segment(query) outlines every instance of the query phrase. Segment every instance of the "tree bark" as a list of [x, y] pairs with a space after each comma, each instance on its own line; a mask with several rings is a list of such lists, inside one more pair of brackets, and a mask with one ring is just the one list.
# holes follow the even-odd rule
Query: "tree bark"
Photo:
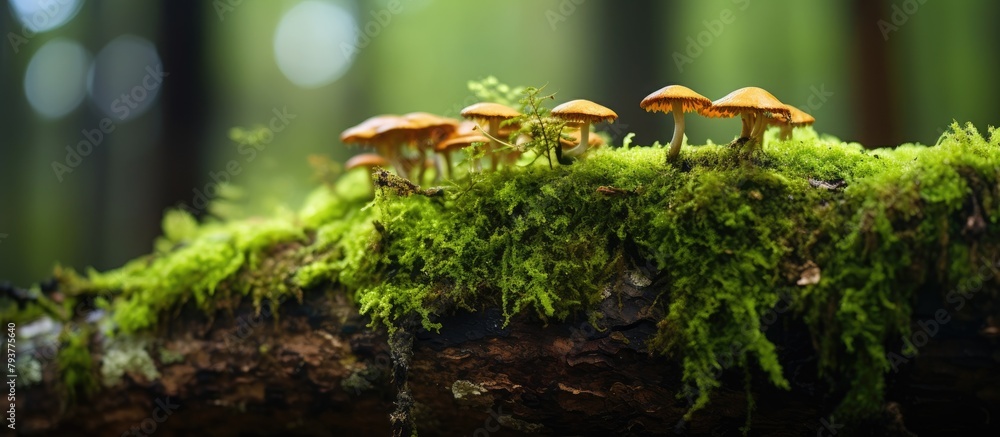
[[[250, 304], [211, 319], [192, 309], [181, 313], [155, 333], [155, 345], [184, 354], [184, 360], [169, 365], [156, 360], [161, 377], [151, 382], [138, 375], [127, 375], [122, 383], [67, 406], [59, 395], [54, 361], [45, 365], [44, 384], [18, 390], [19, 431], [55, 435], [144, 435], [263, 435], [285, 433], [300, 435], [389, 435], [396, 392], [392, 379], [393, 362], [384, 330], [371, 329], [340, 291], [315, 291], [307, 294], [304, 303], [285, 302], [275, 320], [266, 313], [256, 317]], [[727, 368], [720, 373], [724, 385], [713, 394], [711, 403], [688, 423], [682, 419], [691, 404], [680, 393], [681, 370], [676, 359], [651, 355], [645, 346], [663, 315], [652, 304], [661, 287], [638, 273], [623, 273], [600, 308], [600, 329], [593, 328], [585, 317], [546, 325], [533, 316], [517, 316], [505, 327], [499, 309], [449, 315], [439, 333], [417, 330], [407, 380], [414, 400], [413, 421], [421, 435], [738, 435], [746, 420], [747, 403], [743, 369]], [[862, 427], [872, 435], [960, 435], [995, 428], [1000, 412], [1000, 349], [995, 338], [985, 338], [978, 332], [984, 320], [955, 320], [942, 324], [916, 357], [890, 375], [884, 417]], [[838, 400], [815, 375], [816, 358], [805, 326], [788, 312], [781, 315], [766, 333], [778, 346], [791, 391], [772, 388], [763, 374], [751, 368], [751, 392], [756, 403], [750, 435], [831, 435], [843, 424], [828, 416]], [[914, 333], [928, 317], [919, 312], [914, 317]], [[920, 295], [941, 301], [938, 290], [924, 290]], [[101, 359], [101, 351], [95, 347], [95, 364]]]

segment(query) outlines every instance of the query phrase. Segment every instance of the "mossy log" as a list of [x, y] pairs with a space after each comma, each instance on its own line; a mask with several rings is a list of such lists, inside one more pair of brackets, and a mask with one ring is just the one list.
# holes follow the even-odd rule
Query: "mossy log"
[[[154, 344], [183, 355], [184, 360], [167, 364], [158, 358], [159, 377], [151, 382], [139, 374], [128, 374], [121, 384], [66, 407], [53, 366], [46, 366], [46, 383], [19, 393], [19, 429], [26, 434], [69, 435], [140, 435], [155, 428], [156, 435], [387, 435], [395, 394], [391, 381], [392, 366], [385, 333], [364, 328], [367, 321], [341, 293], [310, 293], [303, 303], [285, 302], [276, 321], [265, 312], [258, 316], [248, 302], [231, 315], [210, 320], [198, 311], [186, 311], [158, 330]], [[606, 330], [598, 332], [585, 320], [544, 324], [531, 317], [518, 316], [505, 328], [500, 310], [458, 314], [443, 320], [440, 334], [421, 330], [415, 342], [409, 381], [416, 403], [415, 422], [422, 435], [736, 435], [745, 422], [748, 406], [741, 370], [728, 368], [719, 372], [724, 384], [707, 407], [688, 422], [683, 419], [692, 401], [678, 396], [681, 369], [676, 361], [652, 355], [646, 346], [663, 315], [649, 309], [659, 287], [637, 272], [622, 273], [620, 303], [610, 297], [601, 304]], [[971, 319], [943, 324], [930, 341], [890, 379], [885, 409], [878, 419], [862, 425], [866, 435], [975, 435], [996, 426], [1000, 411], [1000, 351], [995, 340], [979, 335], [987, 320]], [[750, 435], [845, 435], [840, 423], [829, 415], [836, 399], [824, 394], [824, 383], [816, 376], [816, 357], [802, 324], [781, 313], [767, 334], [780, 347], [792, 384], [790, 392], [757, 383], [750, 389], [756, 402]], [[933, 320], [933, 314], [914, 314], [914, 333]], [[173, 406], [167, 417], [154, 412], [162, 405]], [[923, 293], [930, 300], [939, 299], [935, 289]], [[100, 361], [102, 352], [98, 347], [93, 360]]]
[[82, 274], [57, 267], [54, 281], [25, 290], [5, 289], [0, 314], [21, 328], [17, 417], [20, 431], [122, 435], [126, 433], [256, 435], [284, 432], [303, 435], [384, 434], [467, 435], [645, 435], [649, 434], [748, 435], [979, 435], [1000, 427], [1000, 147], [1000, 131], [954, 126], [934, 147], [907, 145], [877, 152], [800, 130], [787, 142], [768, 134], [768, 146], [753, 153], [729, 146], [686, 147], [678, 163], [663, 164], [663, 147], [623, 147], [602, 151], [568, 166], [529, 165], [469, 176], [444, 189], [427, 189], [384, 172], [376, 172], [374, 201], [364, 173], [349, 174], [333, 187], [319, 187], [300, 211], [261, 217], [200, 222], [182, 211], [168, 211], [154, 252], [113, 271]]

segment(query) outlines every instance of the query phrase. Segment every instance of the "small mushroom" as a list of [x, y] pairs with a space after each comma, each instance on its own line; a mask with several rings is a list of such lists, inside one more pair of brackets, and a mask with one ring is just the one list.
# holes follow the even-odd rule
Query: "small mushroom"
[[521, 116], [521, 113], [507, 106], [501, 104], [485, 102], [481, 102], [468, 106], [461, 111], [461, 115], [465, 118], [473, 120], [480, 120], [488, 123], [488, 128], [487, 133], [490, 138], [489, 147], [489, 151], [491, 155], [491, 166], [493, 170], [497, 169], [499, 159], [492, 154], [501, 148], [500, 143], [496, 140], [500, 133], [500, 122]]
[[366, 168], [369, 175], [369, 179], [374, 191], [374, 181], [372, 177], [372, 171], [377, 167], [385, 167], [390, 163], [385, 158], [377, 154], [369, 153], [365, 153], [354, 156], [345, 163], [345, 170], [350, 171], [357, 168]]
[[798, 127], [810, 126], [815, 122], [815, 118], [809, 114], [791, 105], [785, 105], [790, 112], [791, 118], [787, 120], [772, 118], [768, 122], [773, 125], [777, 125], [780, 129], [780, 139], [785, 140], [791, 139], [793, 128]]
[[676, 160], [679, 155], [683, 139], [685, 124], [684, 112], [698, 111], [712, 105], [711, 100], [686, 87], [679, 85], [670, 85], [652, 93], [642, 100], [640, 107], [648, 112], [657, 111], [666, 113], [672, 111], [675, 124], [674, 131], [666, 159], [668, 163]]
[[[576, 147], [581, 143], [581, 131], [577, 129], [573, 129], [563, 134], [560, 138], [560, 144], [563, 149], [567, 151]], [[604, 139], [598, 135], [590, 135], [588, 142], [588, 146], [591, 148], [596, 148], [605, 145]]]
[[373, 148], [390, 163], [400, 176], [406, 176], [399, 157], [399, 144], [396, 139], [381, 133], [380, 130], [401, 122], [401, 117], [396, 115], [378, 115], [370, 118], [342, 132], [340, 138], [343, 143], [350, 145], [362, 144]]
[[472, 134], [450, 138], [435, 145], [435, 152], [442, 156], [446, 167], [449, 178], [453, 178], [453, 170], [450, 156], [452, 152], [469, 146], [475, 143], [488, 143], [490, 139], [480, 134]]
[[[416, 112], [406, 114], [391, 122], [380, 125], [377, 130], [377, 136], [397, 144], [405, 144], [415, 149], [419, 158], [416, 165], [410, 165], [408, 170], [417, 169], [417, 175], [410, 175], [406, 168], [402, 168], [403, 172], [400, 176], [414, 178], [418, 184], [423, 182], [426, 167], [420, 164], [426, 159], [427, 155], [426, 151], [442, 138], [446, 137], [457, 129], [458, 124], [457, 120], [450, 119], [423, 112]], [[401, 157], [400, 162], [404, 163], [408, 160]], [[405, 164], [399, 167], [407, 167]]]
[[[415, 133], [416, 137], [415, 145], [421, 158], [426, 162], [427, 156], [427, 151], [433, 151], [435, 145], [455, 132], [459, 126], [459, 121], [451, 118], [439, 116], [424, 112], [415, 112], [402, 115], [402, 117], [412, 122], [417, 129]], [[425, 178], [425, 172], [428, 167], [427, 165], [421, 167], [418, 178], [421, 184]]]
[[578, 99], [561, 104], [551, 110], [551, 115], [566, 122], [570, 127], [580, 127], [580, 141], [578, 146], [566, 152], [567, 156], [578, 156], [583, 154], [587, 149], [590, 143], [589, 139], [590, 123], [598, 123], [606, 121], [612, 123], [618, 118], [617, 114], [610, 109], [588, 100]]
[[712, 105], [699, 111], [703, 116], [715, 118], [727, 118], [740, 115], [743, 122], [743, 128], [738, 144], [741, 140], [751, 142], [757, 147], [762, 147], [762, 137], [769, 117], [784, 119], [790, 119], [790, 112], [784, 104], [767, 91], [757, 87], [747, 87], [733, 91], [724, 97], [712, 102]]

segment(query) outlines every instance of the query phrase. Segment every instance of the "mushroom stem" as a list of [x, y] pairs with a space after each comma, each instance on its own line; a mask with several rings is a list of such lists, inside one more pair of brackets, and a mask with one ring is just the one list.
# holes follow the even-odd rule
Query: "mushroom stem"
[[387, 145], [380, 150], [376, 149], [379, 154], [383, 155], [393, 168], [398, 176], [407, 178], [406, 169], [399, 158], [399, 146]]
[[420, 162], [418, 173], [418, 185], [423, 184], [424, 182], [427, 168], [426, 161], [427, 158], [425, 149], [418, 144], [418, 151]]
[[745, 112], [741, 114], [742, 128], [740, 138], [751, 138], [751, 130], [753, 125], [754, 119], [753, 120], [754, 115], [753, 113]]
[[581, 155], [585, 152], [589, 144], [589, 123], [583, 122], [585, 123], [580, 123], [580, 143], [575, 147], [565, 152], [566, 155], [573, 157]]
[[751, 135], [752, 141], [756, 143], [756, 148], [762, 148], [763, 138], [763, 134], [766, 129], [766, 122], [767, 116], [763, 114], [756, 114], [756, 121], [754, 124]]
[[440, 183], [444, 176], [444, 162], [442, 156], [439, 154], [435, 153], [432, 158], [434, 164], [434, 168], [435, 174], [433, 182], [435, 183]]
[[491, 170], [496, 171], [498, 167], [498, 159], [497, 152], [500, 148], [500, 143], [495, 137], [499, 135], [499, 128], [500, 120], [497, 118], [491, 118], [489, 122], [490, 143], [488, 151], [490, 155], [491, 166]]
[[446, 167], [447, 175], [448, 179], [454, 179], [451, 159], [449, 151], [445, 151], [440, 155], [442, 155], [445, 169]]
[[680, 152], [684, 134], [685, 124], [685, 119], [683, 109], [683, 105], [681, 101], [676, 100], [672, 102], [672, 109], [675, 125], [672, 139], [670, 144], [670, 148], [667, 154], [666, 160], [668, 163], [675, 161], [678, 157]]
[[792, 135], [792, 128], [791, 124], [787, 123], [782, 123], [780, 129], [780, 139], [785, 140], [790, 140]]

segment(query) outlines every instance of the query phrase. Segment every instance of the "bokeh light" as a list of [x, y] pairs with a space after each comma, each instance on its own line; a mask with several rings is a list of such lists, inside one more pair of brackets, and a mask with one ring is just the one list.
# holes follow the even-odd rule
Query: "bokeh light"
[[82, 0], [10, 0], [10, 6], [13, 14], [26, 29], [35, 32], [43, 32], [55, 29], [67, 23], [79, 12], [83, 2]]
[[33, 55], [26, 69], [24, 79], [24, 91], [28, 102], [35, 111], [46, 118], [59, 118], [74, 110], [84, 98], [88, 65], [90, 61], [90, 55], [78, 42], [62, 38], [58, 38], [47, 42]]
[[125, 121], [139, 116], [149, 109], [157, 99], [164, 78], [170, 72], [164, 72], [162, 63], [155, 47], [149, 40], [132, 35], [123, 35], [109, 42], [96, 56], [89, 72], [88, 92], [93, 103], [106, 115], [118, 121]]
[[353, 53], [357, 36], [356, 22], [353, 16], [343, 6], [316, 0], [309, 0], [298, 4], [283, 15], [275, 31], [274, 42], [275, 59], [280, 70], [293, 84], [305, 88], [314, 88], [329, 84], [341, 77], [349, 68], [354, 57], [347, 53]]

